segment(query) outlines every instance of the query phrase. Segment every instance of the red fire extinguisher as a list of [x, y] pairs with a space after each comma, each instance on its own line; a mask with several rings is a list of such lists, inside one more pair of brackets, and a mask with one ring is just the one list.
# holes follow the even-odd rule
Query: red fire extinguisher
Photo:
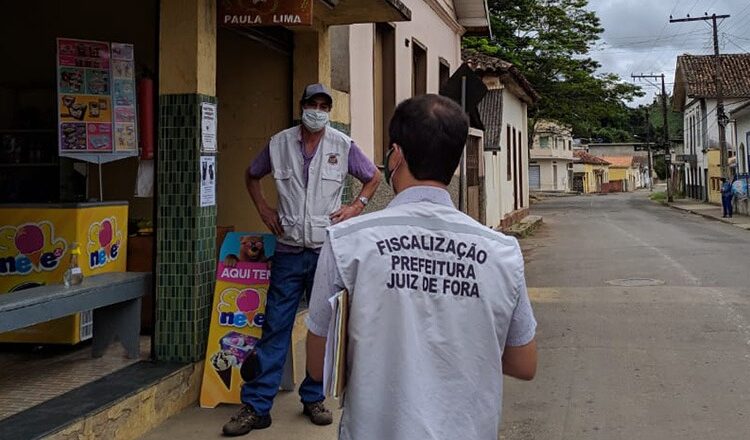
[[155, 141], [154, 136], [154, 81], [150, 78], [144, 77], [138, 80], [137, 87], [137, 99], [138, 111], [139, 133], [140, 157], [143, 160], [150, 160], [154, 158], [154, 145]]

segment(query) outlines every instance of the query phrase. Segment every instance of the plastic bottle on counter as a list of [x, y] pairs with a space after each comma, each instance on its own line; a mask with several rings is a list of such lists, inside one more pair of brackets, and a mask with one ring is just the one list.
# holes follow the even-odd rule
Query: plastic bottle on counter
[[81, 284], [83, 280], [83, 274], [81, 269], [78, 263], [78, 257], [81, 253], [78, 243], [73, 243], [71, 247], [70, 263], [68, 269], [64, 273], [64, 283], [66, 287], [68, 287]]

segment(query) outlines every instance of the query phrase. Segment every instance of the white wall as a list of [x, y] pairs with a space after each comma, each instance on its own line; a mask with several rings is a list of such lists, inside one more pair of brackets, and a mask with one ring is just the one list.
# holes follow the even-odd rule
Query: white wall
[[485, 169], [486, 215], [486, 224], [491, 227], [495, 227], [499, 225], [503, 215], [501, 204], [501, 191], [506, 178], [506, 170], [502, 152], [484, 152]]
[[[741, 144], [744, 146], [744, 157], [738, 157], [739, 165], [739, 169], [741, 173], [746, 173], [750, 172], [750, 167], [748, 163], [748, 154], [750, 154], [750, 110], [736, 120], [736, 129], [735, 129], [737, 140], [737, 147]], [[739, 147], [738, 149], [738, 155], [739, 153]]]
[[514, 209], [514, 193], [513, 180], [507, 180], [506, 176], [507, 168], [507, 138], [506, 134], [507, 126], [510, 125], [515, 128], [517, 132], [521, 131], [521, 148], [522, 156], [519, 165], [522, 175], [521, 185], [523, 186], [523, 191], [524, 199], [522, 205], [524, 207], [529, 207], [528, 166], [527, 111], [527, 105], [506, 89], [503, 93], [503, 134], [501, 137], [501, 153], [497, 155], [501, 157], [501, 180], [503, 185], [500, 196], [500, 201], [501, 211], [503, 216], [511, 213]]
[[[684, 112], [684, 130], [685, 154], [695, 154], [697, 158], [697, 167], [701, 176], [699, 180], [705, 189], [708, 185], [703, 181], [704, 175], [703, 170], [708, 167], [707, 155], [701, 150], [719, 147], [719, 127], [716, 116], [716, 99], [705, 99], [705, 110], [702, 109], [701, 100], [694, 100], [687, 105]], [[736, 139], [734, 135], [732, 124], [726, 127], [726, 137], [728, 148], [736, 152], [740, 142], [744, 142], [743, 137], [738, 127]], [[724, 101], [725, 112], [728, 116], [731, 111], [745, 103], [747, 99], [728, 99]], [[687, 183], [690, 164], [686, 164], [686, 173], [685, 178]]]
[[[539, 165], [540, 169], [540, 186], [539, 190], [544, 191], [565, 191], [569, 190], [572, 183], [568, 181], [568, 165], [573, 161], [569, 161], [557, 159], [535, 159], [536, 165]], [[557, 165], [557, 186], [555, 186], [554, 177], [554, 165]]]
[[350, 25], [350, 87], [351, 137], [369, 158], [374, 158], [374, 86], [373, 67], [374, 45], [374, 25], [369, 24]]
[[[412, 39], [416, 39], [427, 48], [427, 93], [439, 93], [439, 58], [447, 59], [452, 74], [461, 64], [460, 51], [460, 35], [438, 16], [433, 9], [422, 0], [402, 0], [412, 13], [412, 21], [395, 23], [396, 75], [396, 104], [412, 96]], [[374, 25], [370, 24], [351, 25], [350, 31], [351, 117], [351, 131], [352, 137], [369, 157], [374, 157], [374, 130], [373, 65]], [[448, 8], [449, 14], [455, 18], [455, 13], [452, 8]], [[451, 2], [443, 2], [446, 8]], [[404, 43], [409, 39], [409, 47]]]

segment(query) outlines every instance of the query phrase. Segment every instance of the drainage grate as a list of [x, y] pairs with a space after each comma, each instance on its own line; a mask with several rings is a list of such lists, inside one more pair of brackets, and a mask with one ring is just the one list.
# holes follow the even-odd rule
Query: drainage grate
[[648, 278], [628, 278], [624, 279], [618, 279], [606, 281], [606, 284], [613, 286], [630, 287], [640, 287], [657, 286], [664, 285], [665, 281], [656, 279]]

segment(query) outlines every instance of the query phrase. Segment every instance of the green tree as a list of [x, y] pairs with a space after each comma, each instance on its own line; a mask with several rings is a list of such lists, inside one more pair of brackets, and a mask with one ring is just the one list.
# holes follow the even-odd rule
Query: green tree
[[[529, 111], [529, 139], [533, 138], [536, 124], [540, 119], [554, 119], [572, 126], [574, 136], [591, 138], [601, 134], [616, 139], [626, 137], [629, 126], [629, 111], [624, 102], [642, 94], [638, 86], [621, 81], [617, 75], [595, 73], [600, 65], [588, 55], [603, 30], [595, 13], [586, 9], [587, 0], [491, 0], [488, 2], [494, 39], [471, 37], [464, 40], [464, 47], [498, 57], [514, 64], [526, 77], [542, 97]], [[600, 130], [609, 127], [609, 132]]]

